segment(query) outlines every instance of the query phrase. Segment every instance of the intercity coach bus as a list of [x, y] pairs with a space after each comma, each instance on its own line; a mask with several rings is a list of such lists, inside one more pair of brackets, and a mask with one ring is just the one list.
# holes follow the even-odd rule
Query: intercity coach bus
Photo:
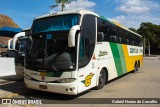
[[22, 78], [23, 80], [24, 73], [23, 75], [24, 69], [24, 58], [26, 49], [25, 49], [27, 42], [28, 40], [29, 42], [28, 36], [27, 36], [30, 30], [30, 28], [26, 28], [28, 29], [24, 29], [20, 32], [16, 34], [15, 35], [12, 39], [8, 40], [8, 50], [6, 52], [6, 57], [10, 57], [14, 58], [15, 62], [15, 68], [16, 74], [18, 78]]
[[110, 80], [122, 75], [131, 71], [137, 71], [142, 64], [143, 55], [142, 38], [139, 34], [137, 34], [122, 26], [104, 18], [93, 12], [84, 10], [78, 11], [67, 11], [50, 14], [38, 17], [33, 21], [33, 23], [30, 34], [32, 38], [31, 44], [29, 48], [26, 53], [25, 60], [24, 81], [27, 87], [32, 89], [45, 91], [65, 94], [70, 95], [75, 95], [85, 91], [91, 88], [95, 87], [99, 89], [103, 88], [106, 83]]

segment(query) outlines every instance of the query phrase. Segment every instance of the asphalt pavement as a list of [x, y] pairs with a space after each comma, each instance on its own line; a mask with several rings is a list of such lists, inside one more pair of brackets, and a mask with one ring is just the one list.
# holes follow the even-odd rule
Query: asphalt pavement
[[[160, 57], [145, 57], [143, 66], [135, 73], [129, 73], [123, 76], [113, 80], [106, 84], [104, 88], [100, 90], [92, 89], [89, 90], [83, 93], [76, 96], [70, 96], [53, 93], [34, 90], [26, 88], [24, 83], [22, 79], [18, 79], [15, 75], [12, 76], [0, 77], [0, 98], [10, 98], [35, 99], [39, 99], [43, 100], [48, 101], [49, 105], [33, 105], [35, 104], [28, 105], [22, 104], [11, 105], [7, 105], [9, 107], [14, 107], [21, 106], [30, 107], [34, 106], [41, 107], [47, 106], [48, 107], [53, 106], [54, 103], [54, 107], [60, 107], [65, 105], [65, 107], [70, 106], [72, 106], [70, 104], [75, 107], [96, 106], [100, 107], [107, 106], [111, 106], [124, 107], [122, 106], [131, 107], [136, 107], [134, 106], [140, 107], [149, 106], [159, 107], [160, 105], [158, 104], [148, 104], [150, 105], [144, 104], [124, 104], [120, 105], [116, 104], [96, 104], [95, 106], [96, 100], [92, 98], [96, 98], [98, 100], [105, 98], [156, 98], [160, 98]], [[84, 105], [87, 100], [93, 100], [91, 99], [95, 100], [95, 102], [91, 104], [88, 104]], [[77, 102], [81, 100], [79, 99], [86, 100], [83, 102]], [[1, 105], [0, 106], [5, 107], [7, 106], [5, 105]], [[66, 102], [71, 103], [69, 104], [65, 104]], [[75, 103], [75, 102], [78, 104], [72, 104], [72, 102]], [[84, 103], [83, 105], [80, 103]]]

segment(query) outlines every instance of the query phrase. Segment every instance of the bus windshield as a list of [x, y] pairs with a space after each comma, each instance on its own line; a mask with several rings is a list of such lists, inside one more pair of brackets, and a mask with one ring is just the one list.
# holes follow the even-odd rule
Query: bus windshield
[[33, 23], [32, 30], [32, 34], [46, 32], [62, 31], [70, 30], [71, 27], [75, 25], [78, 25], [79, 23], [80, 15], [78, 14], [69, 14], [67, 15], [54, 16], [52, 17], [46, 18], [35, 20]]
[[26, 42], [27, 44], [27, 39], [21, 39], [19, 40], [20, 42], [19, 51], [25, 52]]
[[25, 54], [27, 42], [27, 38], [19, 37], [17, 42], [16, 43], [16, 47], [15, 48], [18, 52], [20, 56], [24, 56]]
[[31, 30], [32, 44], [26, 54], [26, 68], [31, 70], [40, 71], [38, 70], [55, 71], [69, 71], [75, 69], [76, 55], [76, 48], [74, 47], [68, 47], [68, 37], [69, 31], [74, 25], [78, 25], [79, 23], [80, 15], [78, 14], [70, 14], [66, 15], [63, 15], [50, 17], [37, 20], [34, 21]]
[[39, 71], [38, 70], [40, 69], [50, 71], [67, 70], [73, 70], [75, 67], [75, 48], [72, 48], [68, 47], [68, 32], [65, 32], [61, 33], [55, 33], [41, 34], [33, 35], [32, 38], [32, 45], [30, 50], [28, 54], [27, 52], [26, 64], [27, 64], [26, 68], [33, 70]]

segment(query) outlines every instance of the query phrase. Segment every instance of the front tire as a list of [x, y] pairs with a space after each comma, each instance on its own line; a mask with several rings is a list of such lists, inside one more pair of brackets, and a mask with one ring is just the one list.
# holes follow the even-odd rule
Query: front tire
[[103, 88], [105, 86], [106, 82], [106, 73], [104, 69], [102, 69], [99, 76], [99, 82], [97, 87], [96, 87], [98, 90]]

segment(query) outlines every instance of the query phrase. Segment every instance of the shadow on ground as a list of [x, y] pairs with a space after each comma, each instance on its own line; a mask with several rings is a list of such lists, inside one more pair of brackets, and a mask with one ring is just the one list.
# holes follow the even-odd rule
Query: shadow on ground
[[[79, 97], [91, 92], [98, 89], [94, 88], [93, 88], [82, 93], [77, 95], [66, 95], [54, 93], [49, 92], [45, 92], [36, 90], [28, 89], [25, 85], [23, 81], [24, 80], [18, 79], [13, 78], [15, 77], [11, 78], [7, 77], [2, 77], [4, 78], [0, 78], [2, 81], [2, 79], [4, 80], [8, 80], [6, 81], [10, 83], [1, 83], [1, 80], [0, 83], [0, 89], [6, 91], [18, 94], [20, 95], [15, 97], [15, 98], [19, 98], [36, 99], [40, 99], [44, 100], [48, 102], [57, 103], [60, 101], [67, 103], [64, 101], [69, 101], [68, 104], [71, 101], [77, 100], [78, 97], [79, 99]], [[131, 73], [126, 73], [128, 74], [125, 74], [108, 82], [107, 84], [109, 84], [125, 76], [126, 75], [130, 74]]]

